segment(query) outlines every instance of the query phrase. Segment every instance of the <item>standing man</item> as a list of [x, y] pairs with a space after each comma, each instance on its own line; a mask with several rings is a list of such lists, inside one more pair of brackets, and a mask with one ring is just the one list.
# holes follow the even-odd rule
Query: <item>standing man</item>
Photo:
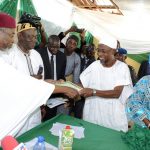
[[[66, 42], [66, 48], [62, 50], [66, 55], [67, 57], [67, 61], [66, 68], [65, 72], [66, 80], [68, 79], [75, 83], [79, 83], [81, 81], [79, 80], [81, 61], [79, 56], [75, 51], [75, 50], [77, 47], [78, 42], [78, 38], [74, 35], [70, 35], [72, 36], [69, 36]], [[71, 76], [72, 78], [72, 79], [70, 78]]]
[[[47, 47], [37, 50], [40, 54], [43, 60], [44, 66], [44, 75], [45, 73], [44, 79], [51, 79], [57, 81], [65, 80], [65, 76], [66, 62], [66, 57], [64, 53], [60, 51], [59, 52], [60, 46], [60, 40], [58, 36], [56, 35], [52, 35], [48, 38], [48, 42]], [[63, 106], [62, 106], [55, 107], [50, 109], [49, 107], [45, 106], [43, 106], [42, 109], [45, 110], [46, 113], [43, 119], [43, 121], [45, 121], [55, 116], [56, 116], [57, 110], [58, 109], [61, 107], [62, 107], [63, 110]], [[54, 97], [60, 97], [60, 95], [52, 95], [51, 98]]]
[[84, 88], [80, 93], [82, 96], [86, 97], [84, 109], [83, 114], [83, 119], [87, 121], [107, 127], [113, 129], [120, 131], [120, 130], [125, 131], [129, 130], [128, 129], [128, 124], [126, 115], [125, 110], [125, 104], [127, 99], [132, 92], [132, 84], [128, 66], [124, 63], [116, 60], [114, 55], [116, 51], [117, 45], [117, 41], [114, 39], [110, 39], [110, 41], [103, 39], [105, 40], [101, 40], [101, 42], [98, 46], [98, 51], [100, 60], [98, 60], [94, 62], [80, 75], [80, 79], [82, 84]]
[[44, 48], [38, 50], [38, 51], [40, 54], [43, 60], [44, 65], [44, 69], [45, 73], [44, 79], [49, 79], [58, 80], [62, 79], [65, 80], [65, 76], [66, 62], [66, 57], [64, 53], [60, 51], [59, 52], [60, 46], [60, 40], [58, 36], [56, 35], [51, 35], [48, 39], [48, 46]]
[[95, 45], [94, 44], [90, 44], [88, 45], [84, 45], [82, 48], [82, 53], [80, 57], [81, 59], [81, 73], [91, 64], [95, 61], [95, 50], [94, 52], [95, 48]]
[[[34, 49], [35, 44], [37, 39], [37, 32], [35, 27], [34, 27], [29, 23], [21, 23], [17, 25], [17, 30], [18, 42], [10, 51], [9, 57], [10, 61], [9, 63], [15, 68], [24, 74], [33, 76], [34, 77], [38, 79], [44, 79], [44, 72], [42, 71], [44, 68], [42, 59], [38, 52], [35, 50]], [[41, 68], [41, 72], [40, 70]]]
[[[0, 134], [0, 140], [7, 135], [11, 135], [15, 136], [22, 128], [26, 122], [30, 118], [31, 114], [35, 112], [37, 108], [43, 104], [45, 104], [48, 98], [51, 94], [52, 92], [55, 93], [63, 93], [71, 98], [73, 98], [77, 95], [78, 95], [76, 91], [70, 88], [63, 87], [59, 87], [31, 77], [23, 74], [18, 71], [11, 66], [5, 63], [3, 59], [2, 55], [4, 54], [0, 53], [0, 66], [1, 70], [0, 79], [0, 92], [1, 90], [0, 99], [1, 104], [0, 107], [0, 117], [1, 121], [0, 126], [1, 131]], [[16, 24], [15, 19], [9, 15], [4, 13], [0, 13], [0, 52], [4, 52], [11, 47], [14, 41], [14, 39]], [[7, 105], [7, 111], [6, 109], [5, 105], [6, 107]]]
[[[44, 79], [44, 75], [43, 71], [44, 67], [43, 64], [42, 59], [39, 53], [33, 49], [35, 45], [37, 38], [37, 32], [35, 27], [34, 27], [29, 23], [21, 23], [17, 25], [17, 30], [18, 42], [11, 50], [10, 48], [9, 61], [10, 65], [12, 65], [17, 70], [23, 74], [34, 77], [38, 79]], [[32, 114], [26, 123], [23, 127], [18, 134], [19, 135], [40, 124], [41, 122], [41, 115], [40, 106], [36, 111], [36, 112]]]
[[[118, 49], [115, 55], [115, 58], [125, 63], [126, 63], [127, 55], [127, 50], [123, 48], [118, 48]], [[133, 86], [136, 84], [137, 80], [137, 76], [135, 70], [132, 66], [128, 65], [131, 77]]]

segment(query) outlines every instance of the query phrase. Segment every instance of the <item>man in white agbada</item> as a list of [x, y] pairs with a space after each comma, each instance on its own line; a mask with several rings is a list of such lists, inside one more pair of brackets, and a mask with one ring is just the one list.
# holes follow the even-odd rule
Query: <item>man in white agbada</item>
[[[0, 103], [1, 101], [0, 108], [0, 140], [7, 135], [12, 135], [14, 136], [19, 132], [30, 117], [37, 109], [40, 106], [45, 103], [52, 93], [62, 93], [66, 95], [71, 98], [73, 98], [78, 95], [77, 91], [74, 90], [70, 88], [64, 87], [59, 87], [31, 77], [23, 74], [18, 71], [14, 68], [6, 63], [3, 59], [3, 53], [0, 53], [0, 67], [1, 71], [0, 76]], [[15, 29], [16, 26], [15, 19], [8, 15], [4, 13], [0, 13], [0, 52], [3, 52], [7, 49], [11, 48], [12, 45], [14, 41]]]
[[121, 130], [125, 132], [128, 130], [128, 125], [127, 118], [125, 112], [125, 104], [127, 99], [132, 92], [132, 84], [130, 75], [128, 67], [125, 63], [115, 60], [114, 54], [116, 50], [117, 46], [117, 41], [114, 39], [110, 39], [110, 41], [103, 39], [105, 40], [101, 40], [101, 42], [98, 46], [98, 51], [100, 59], [100, 60], [96, 61], [89, 66], [80, 76], [80, 79], [82, 84], [84, 88], [81, 92], [80, 94], [86, 98], [85, 104], [83, 112], [83, 119], [90, 122], [103, 126], [120, 131]]
[[[17, 24], [17, 29], [18, 43], [13, 46], [9, 51], [8, 63], [18, 70], [19, 71], [24, 74], [30, 76], [30, 75], [38, 79], [44, 79], [44, 71], [39, 73], [39, 70], [41, 67], [44, 68], [42, 59], [39, 53], [33, 49], [36, 43], [37, 37], [37, 32], [35, 27], [28, 23]], [[41, 122], [41, 113], [40, 106], [30, 117], [26, 122], [22, 128], [17, 134], [17, 136], [18, 136], [23, 133], [40, 124]]]

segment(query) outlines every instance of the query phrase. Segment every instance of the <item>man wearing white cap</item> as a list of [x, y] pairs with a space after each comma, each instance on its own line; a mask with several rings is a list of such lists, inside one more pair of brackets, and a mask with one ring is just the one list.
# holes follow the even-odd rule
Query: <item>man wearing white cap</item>
[[80, 94], [86, 98], [83, 114], [83, 119], [87, 121], [107, 127], [113, 129], [120, 131], [121, 130], [125, 132], [128, 130], [128, 125], [127, 118], [125, 112], [125, 104], [127, 99], [132, 92], [132, 84], [130, 75], [128, 67], [126, 64], [115, 59], [114, 55], [117, 47], [117, 42], [115, 39], [105, 40], [104, 41], [103, 38], [98, 46], [99, 60], [98, 60], [94, 62], [80, 75], [80, 79], [84, 89], [80, 91]]

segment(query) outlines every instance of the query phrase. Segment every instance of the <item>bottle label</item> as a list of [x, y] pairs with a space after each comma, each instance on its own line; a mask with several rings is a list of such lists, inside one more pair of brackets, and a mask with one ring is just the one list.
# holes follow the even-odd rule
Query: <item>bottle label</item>
[[27, 150], [26, 146], [22, 143], [20, 143], [17, 147], [12, 150]]
[[64, 147], [69, 148], [69, 146], [72, 150], [73, 139], [74, 135], [74, 131], [71, 129], [63, 129], [62, 133], [61, 142], [61, 147], [66, 148]]

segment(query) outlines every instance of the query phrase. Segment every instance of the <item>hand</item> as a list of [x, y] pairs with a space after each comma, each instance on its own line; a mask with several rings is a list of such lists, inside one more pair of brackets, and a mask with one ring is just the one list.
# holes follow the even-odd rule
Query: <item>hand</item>
[[69, 32], [76, 32], [77, 28], [76, 26], [71, 26], [71, 29], [70, 27]]
[[57, 82], [55, 80], [49, 79], [45, 79], [44, 81], [51, 84], [55, 84]]
[[66, 82], [62, 79], [58, 79], [60, 80], [57, 80], [55, 84], [60, 84]]
[[53, 84], [60, 84], [64, 82], [66, 82], [62, 79], [56, 80], [49, 79], [45, 79], [46, 82]]
[[148, 128], [150, 129], [150, 120], [146, 118], [144, 118], [143, 121]]
[[79, 91], [79, 94], [84, 97], [88, 97], [93, 96], [93, 89], [87, 88], [83, 88], [83, 89]]
[[82, 32], [80, 34], [81, 38], [83, 38], [84, 40], [86, 31], [85, 29], [82, 29]]
[[75, 98], [77, 98], [79, 95], [78, 91], [74, 89], [67, 87], [63, 87], [64, 93], [65, 95], [72, 99]]
[[41, 119], [42, 121], [46, 114], [46, 111], [45, 106], [41, 106]]
[[43, 76], [40, 74], [38, 75], [30, 75], [33, 77], [37, 79], [42, 79]]

